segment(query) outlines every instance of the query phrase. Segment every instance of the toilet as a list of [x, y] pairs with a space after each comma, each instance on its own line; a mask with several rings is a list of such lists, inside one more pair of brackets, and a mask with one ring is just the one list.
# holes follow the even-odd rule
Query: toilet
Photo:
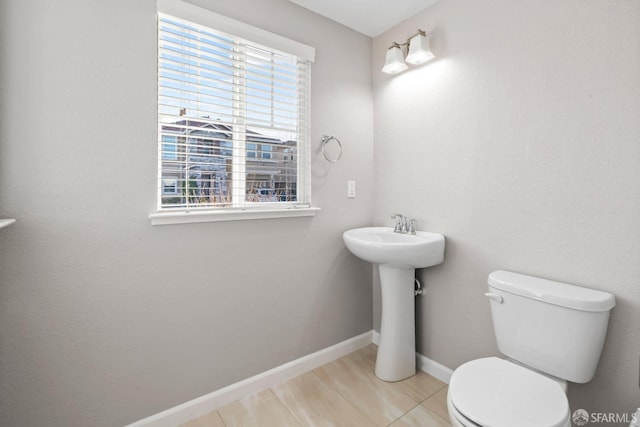
[[495, 271], [488, 276], [489, 293], [484, 294], [489, 298], [495, 334], [499, 351], [508, 358], [486, 357], [470, 361], [457, 368], [450, 379], [447, 402], [451, 423], [455, 427], [571, 427], [571, 414], [566, 394], [568, 382], [585, 383], [593, 379], [605, 340], [610, 312], [615, 305], [615, 297], [610, 293], [506, 271]]

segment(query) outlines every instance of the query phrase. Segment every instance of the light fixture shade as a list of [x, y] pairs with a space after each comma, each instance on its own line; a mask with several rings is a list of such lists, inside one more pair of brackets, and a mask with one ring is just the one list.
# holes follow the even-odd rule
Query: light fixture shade
[[399, 45], [395, 45], [387, 50], [385, 64], [381, 71], [390, 74], [396, 74], [403, 71], [407, 69], [408, 67], [404, 60], [403, 54], [401, 49]]
[[411, 64], [416, 65], [424, 63], [433, 58], [434, 56], [429, 47], [428, 40], [427, 36], [420, 34], [418, 34], [411, 39], [409, 45], [409, 49], [406, 61]]

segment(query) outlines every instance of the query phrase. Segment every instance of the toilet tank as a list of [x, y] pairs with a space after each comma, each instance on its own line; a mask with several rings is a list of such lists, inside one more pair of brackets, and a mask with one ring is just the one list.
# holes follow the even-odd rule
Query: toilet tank
[[498, 347], [503, 354], [525, 365], [562, 379], [577, 383], [587, 383], [594, 377], [605, 339], [610, 311], [615, 305], [615, 297], [610, 293], [506, 271], [495, 271], [489, 275], [488, 281], [492, 315]]

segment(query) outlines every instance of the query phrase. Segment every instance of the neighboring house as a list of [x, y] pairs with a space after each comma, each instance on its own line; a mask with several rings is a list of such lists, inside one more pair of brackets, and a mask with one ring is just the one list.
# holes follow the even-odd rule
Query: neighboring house
[[[233, 139], [230, 126], [195, 120], [185, 119], [162, 126], [162, 152], [161, 156], [162, 168], [162, 205], [183, 206], [187, 203], [201, 203], [222, 206], [231, 204], [233, 160]], [[245, 171], [246, 201], [253, 202], [296, 201], [297, 168], [295, 151], [298, 144], [294, 141], [283, 141], [248, 130], [246, 135], [245, 152], [246, 158]]]

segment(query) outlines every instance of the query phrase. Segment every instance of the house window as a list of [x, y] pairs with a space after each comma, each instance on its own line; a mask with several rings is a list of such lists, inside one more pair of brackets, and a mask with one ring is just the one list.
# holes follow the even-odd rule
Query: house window
[[[264, 144], [262, 145], [261, 158], [266, 159], [272, 159], [271, 154], [273, 150], [273, 146], [268, 144]], [[283, 160], [285, 160], [284, 157]], [[284, 155], [284, 150], [283, 153]]]
[[309, 135], [310, 85], [310, 64], [313, 58], [313, 49], [177, 0], [158, 0], [158, 89], [159, 173], [158, 210], [163, 211], [276, 209], [310, 207]]
[[176, 179], [163, 179], [162, 182], [162, 194], [165, 195], [175, 195], [179, 194], [178, 187], [178, 180]]
[[247, 154], [246, 154], [248, 158], [256, 159], [258, 157], [257, 152], [258, 148], [257, 144], [247, 143], [246, 148], [247, 146]]
[[177, 154], [178, 150], [177, 143], [177, 137], [169, 135], [162, 135], [161, 139], [162, 143], [161, 151], [162, 153], [162, 160], [177, 160]]

